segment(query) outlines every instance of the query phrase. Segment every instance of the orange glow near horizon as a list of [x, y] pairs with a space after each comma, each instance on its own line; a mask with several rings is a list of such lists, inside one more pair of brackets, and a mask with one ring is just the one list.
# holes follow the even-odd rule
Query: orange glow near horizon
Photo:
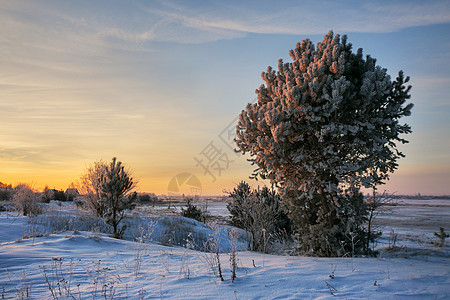
[[[378, 191], [387, 191], [399, 195], [417, 195], [415, 194], [438, 196], [447, 194], [439, 191], [439, 188], [447, 183], [448, 178], [444, 176], [429, 176], [424, 181], [424, 174], [416, 171], [406, 170], [402, 171], [398, 170], [396, 174], [391, 175], [391, 179], [384, 185], [378, 186]], [[19, 173], [11, 173], [7, 174], [3, 171], [0, 175], [0, 181], [6, 184], [11, 184], [14, 186], [20, 183], [26, 183], [30, 184], [38, 191], [42, 191], [46, 186], [60, 190], [65, 190], [72, 183], [76, 183], [80, 175], [84, 172], [84, 168], [80, 168], [74, 172], [53, 171], [46, 173], [36, 171], [26, 175]], [[247, 171], [251, 171], [251, 168], [237, 172], [231, 172], [226, 176], [219, 177], [216, 182], [212, 182], [210, 177], [201, 175], [198, 169], [193, 168], [191, 171], [200, 179], [202, 186], [202, 190], [201, 195], [218, 196], [224, 195], [223, 190], [232, 190], [234, 186], [242, 180], [249, 182], [253, 186], [264, 185], [264, 182], [252, 180], [248, 179], [248, 176], [242, 174]], [[169, 181], [178, 173], [174, 172], [173, 174], [165, 172], [150, 174], [146, 174], [140, 170], [135, 170], [132, 175], [138, 182], [136, 191], [154, 193], [158, 195], [167, 195]], [[364, 190], [365, 194], [369, 191]]]
[[[355, 49], [361, 47], [392, 74], [401, 69], [411, 77], [413, 112], [405, 121], [411, 125], [413, 133], [405, 137], [411, 143], [400, 147], [407, 157], [399, 160], [399, 168], [388, 183], [379, 187], [400, 194], [450, 194], [450, 162], [449, 107], [450, 82], [447, 38], [450, 26], [443, 19], [449, 14], [442, 10], [442, 5], [420, 4], [432, 15], [426, 23], [419, 9], [413, 10], [397, 5], [383, 4], [383, 9], [359, 9], [361, 4], [343, 4], [324, 17], [325, 10], [313, 8], [314, 4], [293, 5], [292, 10], [286, 10], [276, 2], [257, 8], [243, 1], [223, 6], [213, 1], [199, 8], [188, 1], [177, 3], [182, 18], [173, 12], [173, 7], [156, 1], [108, 2], [78, 4], [74, 1], [60, 0], [50, 7], [47, 1], [0, 1], [0, 54], [2, 58], [0, 76], [0, 181], [7, 184], [30, 183], [40, 190], [47, 186], [63, 190], [78, 179], [89, 164], [101, 159], [108, 161], [115, 156], [133, 171], [133, 177], [139, 181], [137, 191], [166, 194], [170, 179], [183, 171], [195, 174], [202, 183], [203, 195], [223, 195], [223, 189], [230, 190], [243, 179], [255, 186], [262, 183], [247, 179], [255, 167], [223, 145], [233, 163], [215, 181], [196, 165], [194, 158], [212, 141], [221, 143], [219, 136], [255, 96], [254, 90], [263, 82], [260, 75], [269, 65], [276, 67], [279, 57], [289, 61], [288, 50], [307, 37], [317, 43], [331, 27], [336, 33], [347, 34]], [[386, 5], [402, 12], [400, 19], [393, 19], [386, 15]], [[310, 16], [320, 18], [322, 22], [311, 24]], [[197, 19], [201, 14], [206, 22], [185, 22]], [[348, 9], [359, 11], [356, 16], [348, 16]], [[432, 47], [417, 47], [417, 40]], [[247, 19], [248, 10], [256, 15]], [[273, 22], [264, 22], [270, 15]]]

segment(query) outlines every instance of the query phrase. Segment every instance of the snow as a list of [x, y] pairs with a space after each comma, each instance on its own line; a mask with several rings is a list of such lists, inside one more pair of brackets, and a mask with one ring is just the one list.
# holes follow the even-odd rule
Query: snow
[[[186, 228], [198, 236], [211, 234], [210, 228], [199, 222], [179, 217], [168, 217], [136, 213], [128, 221], [130, 231], [124, 240], [112, 239], [105, 232], [76, 229], [84, 222], [88, 222], [85, 212], [62, 206], [60, 211], [54, 209], [39, 219], [30, 220], [13, 212], [0, 212], [0, 290], [5, 299], [24, 298], [28, 291], [30, 299], [53, 299], [48, 285], [52, 286], [55, 296], [62, 299], [110, 298], [121, 299], [233, 299], [450, 299], [450, 262], [448, 252], [449, 247], [439, 248], [431, 243], [437, 239], [430, 236], [430, 230], [417, 223], [415, 228], [395, 222], [396, 216], [405, 217], [409, 214], [415, 218], [414, 209], [408, 206], [393, 207], [393, 213], [384, 216], [379, 225], [390, 218], [395, 221], [393, 226], [382, 227], [385, 233], [378, 243], [379, 258], [324, 258], [272, 255], [245, 251], [245, 244], [241, 240], [238, 262], [237, 279], [232, 283], [227, 234], [231, 227], [222, 227], [220, 259], [225, 281], [220, 281], [209, 268], [212, 254], [177, 246], [162, 246], [160, 233], [164, 233], [168, 222]], [[157, 233], [146, 243], [135, 242], [130, 229], [145, 225], [152, 226], [152, 232]], [[51, 234], [50, 222], [44, 223], [45, 218], [73, 218], [71, 229]], [[448, 224], [448, 206], [430, 210], [443, 224]], [[396, 248], [387, 249], [390, 227], [399, 235]], [[25, 239], [20, 238], [34, 230], [41, 236]], [[419, 216], [423, 211], [423, 206], [417, 205]], [[48, 280], [44, 278], [44, 265]]]
[[0, 226], [1, 230], [0, 239], [0, 243], [2, 243], [15, 240], [22, 237], [23, 231], [26, 227], [26, 224], [28, 220], [27, 218], [23, 217], [16, 213], [6, 212], [0, 212]]

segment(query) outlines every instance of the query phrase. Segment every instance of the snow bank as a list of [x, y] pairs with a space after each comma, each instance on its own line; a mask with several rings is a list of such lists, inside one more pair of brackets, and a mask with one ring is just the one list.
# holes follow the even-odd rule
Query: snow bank
[[[54, 284], [55, 293], [82, 299], [96, 297], [137, 299], [141, 296], [146, 299], [160, 298], [179, 299], [330, 299], [335, 296], [339, 299], [446, 299], [449, 295], [450, 278], [448, 257], [427, 256], [426, 260], [421, 257], [397, 258], [322, 258], [278, 256], [249, 252], [238, 252], [239, 265], [236, 282], [232, 283], [230, 279], [230, 266], [227, 253], [220, 255], [225, 281], [221, 282], [211, 271], [206, 262], [209, 254], [179, 247], [169, 247], [151, 243], [140, 258], [141, 267], [136, 273], [136, 264], [138, 260], [136, 242], [113, 239], [104, 234], [95, 234], [88, 232], [65, 232], [59, 234], [3, 244], [0, 249], [0, 288], [4, 288], [6, 297], [10, 299], [28, 290], [31, 299], [52, 298], [44, 273], [44, 265], [49, 283]], [[59, 271], [60, 287], [56, 285], [55, 269]]]

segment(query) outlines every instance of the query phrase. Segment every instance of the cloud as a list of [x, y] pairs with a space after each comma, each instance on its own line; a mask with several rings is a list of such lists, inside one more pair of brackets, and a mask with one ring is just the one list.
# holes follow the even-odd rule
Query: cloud
[[7, 160], [24, 160], [29, 157], [36, 153], [36, 151], [32, 149], [20, 148], [7, 148], [3, 147], [1, 148], [0, 149], [0, 159]]
[[[325, 34], [329, 29], [333, 29], [337, 32], [363, 32], [380, 33], [397, 31], [409, 27], [446, 23], [450, 22], [450, 6], [449, 2], [435, 1], [419, 2], [405, 1], [393, 3], [389, 1], [349, 1], [345, 2], [327, 1], [301, 2], [283, 1], [241, 2], [243, 1], [209, 2], [196, 5], [191, 2], [174, 1], [165, 3], [155, 2], [148, 3], [142, 2], [136, 7], [141, 7], [147, 14], [148, 21], [137, 25], [133, 32], [103, 31], [119, 38], [124, 37], [142, 41], [165, 41], [185, 43], [199, 43], [227, 39], [238, 38], [250, 33], [267, 34]], [[146, 25], [151, 28], [145, 30]]]
[[[14, 29], [9, 39], [19, 41], [25, 46], [40, 39], [40, 47], [51, 52], [55, 45], [68, 45], [72, 47], [55, 47], [59, 49], [91, 51], [92, 55], [98, 55], [97, 50], [108, 44], [124, 50], [143, 51], [151, 49], [146, 43], [151, 42], [202, 43], [228, 39], [240, 38], [252, 33], [263, 34], [296, 34], [301, 35], [324, 34], [330, 29], [340, 32], [363, 32], [380, 33], [397, 31], [409, 27], [450, 23], [450, 3], [446, 1], [322, 1], [223, 1], [141, 1], [125, 2], [116, 0], [100, 1], [56, 1], [38, 1], [2, 3], [2, 28]], [[29, 40], [20, 39], [20, 35], [13, 35], [19, 30], [28, 30], [36, 34], [27, 36]], [[42, 43], [42, 37], [50, 38]]]
[[[237, 39], [253, 34], [270, 34], [323, 35], [331, 28], [337, 33], [398, 31], [404, 28], [450, 22], [450, 3], [435, 1], [403, 1], [393, 3], [386, 1], [145, 1], [98, 0], [62, 1], [45, 0], [25, 1], [0, 1], [0, 54], [2, 58], [0, 77], [0, 130], [2, 170], [22, 168], [23, 174], [30, 165], [38, 171], [41, 164], [50, 171], [50, 166], [65, 164], [76, 166], [83, 162], [101, 157], [108, 158], [126, 153], [135, 160], [145, 161], [149, 169], [153, 163], [162, 171], [167, 164], [175, 170], [185, 162], [192, 163], [192, 156], [204, 142], [203, 134], [217, 135], [213, 126], [221, 121], [211, 116], [212, 107], [218, 112], [217, 102], [209, 101], [210, 96], [222, 92], [213, 81], [216, 77], [211, 74], [220, 72], [225, 60], [217, 65], [213, 63], [217, 56], [204, 52], [191, 53], [200, 49], [215, 49], [215, 45], [201, 47], [179, 44], [195, 44]], [[424, 102], [431, 98], [436, 103], [436, 97], [430, 97], [430, 90], [448, 84], [448, 75], [445, 79], [421, 81], [413, 77], [414, 92], [421, 90]], [[447, 51], [435, 51], [430, 55], [422, 55], [427, 64], [432, 57], [440, 64], [447, 58]], [[247, 81], [240, 79], [234, 81], [226, 79], [235, 86]], [[428, 48], [430, 43], [418, 40], [416, 44], [421, 44]], [[442, 101], [446, 100], [444, 91], [437, 94]], [[230, 57], [241, 50], [237, 47]]]

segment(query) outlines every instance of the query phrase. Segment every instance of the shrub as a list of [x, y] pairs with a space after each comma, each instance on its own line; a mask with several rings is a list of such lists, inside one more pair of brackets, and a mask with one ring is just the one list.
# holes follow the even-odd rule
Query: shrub
[[375, 243], [375, 239], [379, 237], [381, 233], [373, 228], [374, 221], [377, 216], [388, 212], [385, 206], [392, 204], [393, 194], [390, 194], [385, 191], [382, 193], [377, 193], [374, 188], [372, 195], [366, 199], [365, 204], [368, 213], [367, 216], [367, 222], [365, 242], [365, 254], [375, 254], [375, 251], [370, 249], [370, 243]]
[[11, 200], [12, 196], [12, 190], [10, 189], [0, 189], [0, 201], [7, 201]]
[[2, 182], [0, 182], [0, 201], [7, 201], [11, 200], [12, 194], [12, 187], [10, 183], [9, 185]]
[[67, 201], [67, 199], [66, 195], [63, 190], [55, 190], [53, 194], [52, 200], [65, 201]]
[[38, 203], [38, 196], [29, 185], [25, 184], [18, 184], [14, 189], [12, 200], [17, 210], [21, 212], [25, 216], [34, 216], [38, 215], [42, 213], [42, 209]]
[[233, 191], [228, 194], [231, 200], [227, 207], [231, 215], [231, 219], [230, 224], [248, 231], [250, 235], [250, 239], [248, 239], [249, 246], [251, 245], [251, 249], [255, 251], [262, 251], [267, 252], [269, 244], [277, 238], [284, 236], [285, 238], [290, 236], [291, 232], [291, 222], [282, 204], [280, 195], [273, 189], [265, 187], [261, 189], [252, 190], [247, 183], [241, 182]]
[[98, 217], [103, 217], [106, 207], [105, 209], [104, 203], [100, 201], [100, 187], [102, 174], [104, 173], [107, 166], [107, 163], [102, 160], [100, 160], [87, 167], [85, 173], [81, 176], [80, 181], [78, 184], [77, 189], [80, 193], [82, 195], [83, 201], [87, 208], [94, 212]]
[[182, 208], [181, 210], [181, 214], [184, 218], [185, 217], [197, 220], [197, 221], [204, 222], [206, 217], [203, 211], [196, 206], [192, 204], [192, 200], [191, 198], [187, 198], [186, 208]]
[[69, 199], [66, 194], [63, 190], [49, 189], [48, 185], [47, 187], [46, 185], [43, 192], [41, 195], [41, 202], [45, 203], [49, 203], [52, 200], [62, 201], [63, 202], [67, 201], [71, 201], [74, 199]]
[[[290, 215], [294, 224], [297, 224], [296, 231], [296, 236], [299, 243], [299, 249], [303, 254], [318, 256], [348, 256], [364, 252], [366, 238], [366, 234], [362, 226], [366, 220], [366, 208], [364, 204], [362, 192], [354, 191], [351, 193], [347, 193], [343, 195], [336, 195], [333, 199], [337, 208], [330, 212], [326, 211], [330, 208], [324, 205], [324, 201], [322, 196], [317, 194], [304, 206], [291, 206], [292, 211]], [[323, 228], [324, 224], [328, 224], [328, 227]]]
[[153, 203], [158, 201], [158, 197], [155, 194], [151, 193], [144, 193], [142, 194], [138, 194], [138, 199], [137, 197], [139, 203], [144, 204]]
[[41, 198], [41, 202], [45, 203], [49, 203], [52, 199], [53, 195], [53, 191], [49, 189], [50, 188], [46, 185], [43, 192], [42, 191]]
[[435, 232], [434, 231], [434, 235], [440, 239], [439, 247], [440, 245], [440, 247], [444, 247], [445, 245], [445, 239], [449, 237], [449, 234], [445, 233], [444, 228], [442, 227], [440, 227], [440, 229], [439, 233]]
[[65, 194], [67, 198], [67, 201], [74, 201], [79, 194], [78, 190], [75, 187], [73, 183], [72, 183], [70, 187], [67, 190], [66, 188]]

